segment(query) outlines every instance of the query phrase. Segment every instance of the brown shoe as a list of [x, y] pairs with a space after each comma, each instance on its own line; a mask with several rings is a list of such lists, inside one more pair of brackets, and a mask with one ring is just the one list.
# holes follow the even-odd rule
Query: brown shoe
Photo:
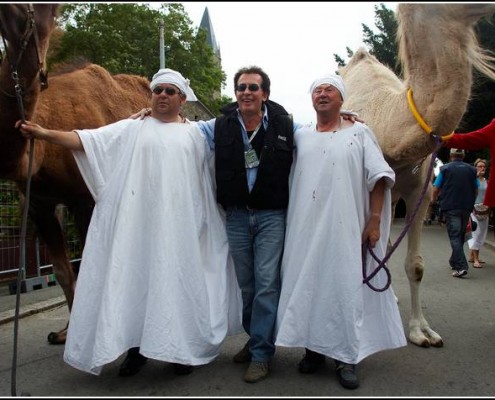
[[243, 363], [250, 362], [251, 360], [251, 354], [249, 348], [249, 340], [240, 351], [233, 357], [233, 361], [237, 363]]
[[250, 364], [244, 376], [244, 381], [251, 383], [255, 383], [262, 380], [267, 377], [268, 373], [268, 362], [258, 362], [253, 361]]

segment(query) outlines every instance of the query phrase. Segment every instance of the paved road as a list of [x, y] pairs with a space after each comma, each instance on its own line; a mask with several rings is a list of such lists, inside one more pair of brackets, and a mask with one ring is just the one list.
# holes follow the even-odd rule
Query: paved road
[[[230, 358], [242, 347], [247, 337], [243, 334], [227, 338], [220, 356], [211, 364], [197, 368], [190, 376], [175, 376], [169, 364], [150, 360], [138, 375], [128, 378], [119, 378], [117, 373], [122, 357], [104, 368], [101, 376], [93, 376], [69, 367], [62, 360], [63, 346], [48, 345], [46, 338], [49, 331], [63, 328], [68, 316], [66, 306], [60, 306], [22, 318], [19, 322], [19, 339], [15, 389], [17, 395], [44, 396], [149, 396], [172, 397], [184, 396], [205, 397], [312, 396], [336, 397], [347, 396], [393, 397], [398, 396], [454, 396], [458, 397], [495, 396], [495, 249], [490, 245], [481, 250], [481, 257], [487, 261], [482, 269], [470, 268], [468, 275], [460, 279], [451, 276], [447, 261], [450, 251], [445, 229], [437, 225], [425, 226], [422, 249], [427, 267], [422, 286], [422, 303], [424, 312], [431, 325], [444, 339], [445, 347], [424, 349], [410, 344], [406, 347], [373, 355], [361, 362], [358, 371], [362, 387], [352, 392], [340, 387], [335, 376], [333, 364], [328, 359], [324, 369], [313, 375], [302, 375], [297, 372], [296, 366], [303, 353], [302, 349], [279, 348], [272, 364], [270, 378], [256, 384], [249, 384], [242, 381], [245, 366], [232, 363]], [[12, 383], [13, 322], [0, 323], [0, 396], [10, 396]], [[402, 265], [406, 245], [404, 241], [388, 262], [393, 276], [393, 286], [399, 300], [399, 305], [405, 328], [410, 313], [408, 284]], [[39, 290], [43, 293], [27, 293], [21, 295], [21, 305], [33, 307], [34, 297], [42, 298], [44, 305], [61, 295], [60, 287]], [[15, 296], [9, 296], [0, 291], [0, 300], [4, 309], [15, 302]], [[400, 226], [394, 226], [393, 233], [397, 237]], [[0, 314], [5, 316], [5, 311], [1, 309]]]

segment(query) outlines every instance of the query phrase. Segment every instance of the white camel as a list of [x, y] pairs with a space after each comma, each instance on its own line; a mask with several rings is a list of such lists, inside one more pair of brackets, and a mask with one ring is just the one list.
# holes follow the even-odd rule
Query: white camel
[[[495, 13], [495, 4], [401, 4], [397, 7], [399, 56], [403, 66], [404, 80], [399, 79], [395, 74], [363, 49], [357, 51], [346, 66], [338, 70], [346, 84], [347, 97], [344, 107], [358, 112], [375, 133], [386, 158], [396, 173], [393, 201], [403, 198], [408, 212], [414, 211], [426, 178], [431, 152], [435, 149], [436, 142], [432, 135], [447, 136], [457, 127], [466, 109], [471, 91], [473, 66], [491, 79], [495, 79], [494, 59], [480, 49], [474, 31], [474, 24], [482, 17]], [[424, 262], [420, 252], [421, 233], [430, 195], [428, 191], [410, 227], [407, 237], [407, 254], [404, 266], [410, 284], [411, 312], [409, 323], [409, 340], [414, 344], [424, 347], [440, 347], [444, 344], [441, 336], [430, 327], [422, 312], [420, 297], [420, 286], [424, 271]], [[413, 115], [408, 102], [408, 90], [418, 113], [423, 122], [423, 128]], [[428, 156], [415, 175], [412, 169]]]

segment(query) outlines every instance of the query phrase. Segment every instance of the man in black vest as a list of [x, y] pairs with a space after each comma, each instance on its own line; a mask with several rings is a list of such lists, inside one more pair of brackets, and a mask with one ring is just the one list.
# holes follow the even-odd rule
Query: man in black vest
[[448, 236], [449, 236], [452, 253], [449, 259], [449, 263], [453, 271], [452, 276], [460, 278], [466, 275], [468, 270], [468, 264], [464, 252], [464, 246], [466, 230], [470, 214], [473, 209], [478, 190], [477, 172], [473, 166], [463, 161], [465, 155], [464, 150], [453, 148], [450, 151], [451, 162], [441, 167], [438, 175], [433, 184], [432, 201], [436, 202], [440, 194], [440, 207], [445, 218]]
[[267, 376], [269, 363], [275, 352], [274, 332], [280, 289], [280, 265], [284, 241], [288, 200], [288, 181], [293, 155], [293, 123], [286, 110], [280, 105], [269, 100], [270, 90], [270, 78], [261, 68], [254, 66], [240, 69], [234, 76], [236, 102], [224, 107], [222, 116], [216, 118], [214, 125], [214, 136], [217, 200], [225, 209], [229, 244], [243, 298], [243, 326], [250, 338], [242, 350], [234, 356], [234, 362], [250, 362], [244, 377], [245, 382], [257, 382]]

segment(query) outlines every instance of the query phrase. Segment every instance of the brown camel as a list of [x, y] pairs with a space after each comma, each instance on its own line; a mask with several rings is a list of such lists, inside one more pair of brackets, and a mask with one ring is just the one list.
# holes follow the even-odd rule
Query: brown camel
[[[375, 133], [386, 158], [397, 174], [394, 195], [395, 202], [402, 196], [409, 214], [414, 210], [426, 178], [430, 155], [437, 145], [432, 135], [439, 137], [449, 135], [458, 125], [465, 111], [471, 92], [473, 67], [495, 80], [493, 59], [482, 52], [478, 45], [473, 27], [478, 20], [495, 12], [495, 4], [402, 4], [397, 8], [398, 26], [399, 54], [404, 69], [404, 81], [400, 80], [395, 74], [362, 49], [356, 52], [347, 65], [339, 71], [345, 82], [348, 96], [344, 106], [358, 112]], [[424, 271], [424, 262], [420, 253], [421, 233], [424, 219], [429, 203], [430, 195], [428, 191], [408, 232], [407, 251], [405, 270], [410, 283], [411, 311], [409, 322], [409, 341], [423, 347], [435, 346], [440, 348], [443, 344], [441, 336], [432, 329], [423, 314], [419, 290]], [[428, 135], [414, 117], [408, 105], [407, 93], [410, 88], [417, 112], [432, 132]], [[414, 174], [413, 169], [427, 156], [418, 173]]]
[[[132, 75], [111, 75], [101, 67], [91, 64], [80, 69], [50, 77], [47, 90], [41, 91], [40, 82], [46, 74], [43, 68], [51, 35], [56, 25], [56, 18], [60, 4], [34, 4], [31, 11], [28, 4], [0, 4], [0, 32], [7, 42], [6, 56], [0, 66], [0, 174], [0, 178], [13, 180], [23, 195], [26, 189], [29, 143], [13, 126], [21, 117], [15, 94], [15, 84], [19, 83], [23, 88], [23, 101], [26, 118], [49, 128], [68, 130], [79, 128], [96, 128], [125, 118], [149, 104], [150, 95], [149, 82], [146, 78]], [[34, 141], [34, 149], [29, 216], [34, 223], [40, 236], [47, 245], [55, 276], [64, 292], [70, 311], [74, 296], [75, 276], [69, 260], [61, 227], [55, 213], [57, 204], [65, 204], [74, 215], [83, 244], [94, 202], [80, 174], [70, 151], [43, 141]], [[49, 343], [65, 343], [66, 329], [48, 335]], [[10, 70], [13, 66], [17, 72], [18, 83]]]

